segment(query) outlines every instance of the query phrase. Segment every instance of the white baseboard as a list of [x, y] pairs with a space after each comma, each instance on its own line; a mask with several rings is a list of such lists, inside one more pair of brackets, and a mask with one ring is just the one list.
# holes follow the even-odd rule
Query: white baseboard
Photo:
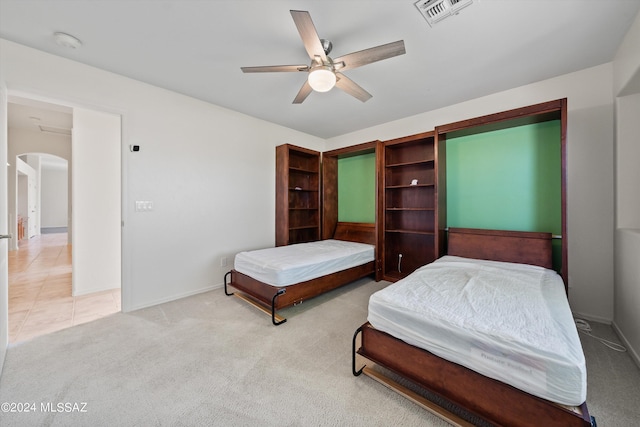
[[209, 286], [191, 291], [152, 301], [144, 304], [138, 305], [131, 307], [125, 311], [124, 306], [122, 311], [126, 313], [126, 312], [130, 312], [145, 308], [151, 307], [157, 305], [173, 301], [195, 295], [210, 291], [216, 289], [222, 288], [223, 284], [219, 283]]
[[585, 320], [590, 321], [596, 322], [608, 325], [612, 325], [612, 319], [595, 316], [577, 312], [572, 312], [574, 318], [580, 318]]
[[612, 323], [612, 327], [614, 331], [618, 336], [623, 343], [631, 357], [640, 369], [640, 357], [638, 351], [636, 351], [617, 325], [614, 320]]
[[91, 294], [109, 291], [121, 288], [118, 286], [107, 286], [109, 287], [102, 288], [88, 289], [84, 289], [83, 292], [72, 294], [73, 297], [77, 297]]

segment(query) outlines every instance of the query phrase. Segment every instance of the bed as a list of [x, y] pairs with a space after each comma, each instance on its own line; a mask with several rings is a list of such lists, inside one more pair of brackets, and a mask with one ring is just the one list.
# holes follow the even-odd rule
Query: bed
[[[253, 251], [243, 252], [237, 255], [234, 261], [234, 268], [224, 275], [224, 289], [227, 296], [235, 295], [271, 315], [273, 325], [280, 325], [287, 320], [277, 314], [277, 310], [294, 305], [369, 275], [376, 274], [376, 229], [374, 223], [339, 222], [332, 239]], [[230, 286], [240, 292], [229, 292]]]
[[[522, 426], [589, 426], [596, 422], [590, 417], [586, 404], [586, 370], [583, 353], [566, 297], [566, 288], [559, 275], [551, 270], [551, 233], [539, 233], [451, 228], [448, 235], [447, 255], [371, 296], [368, 320], [353, 336], [352, 370], [354, 375], [366, 374], [399, 392], [434, 413], [457, 425], [469, 425], [468, 417], [495, 425]], [[436, 405], [415, 390], [366, 365], [358, 370], [356, 354], [421, 387], [441, 404]], [[465, 417], [443, 408], [442, 402], [464, 410]], [[361, 347], [356, 351], [358, 335]]]

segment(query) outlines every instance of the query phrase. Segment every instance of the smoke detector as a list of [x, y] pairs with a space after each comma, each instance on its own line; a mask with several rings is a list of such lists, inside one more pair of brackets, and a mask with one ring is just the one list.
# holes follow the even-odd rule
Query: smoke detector
[[81, 40], [69, 34], [62, 32], [55, 32], [53, 35], [55, 42], [59, 45], [66, 48], [72, 49], [76, 49], [82, 46]]
[[457, 14], [461, 9], [471, 4], [474, 0], [420, 0], [414, 3], [417, 8], [431, 26], [449, 16]]

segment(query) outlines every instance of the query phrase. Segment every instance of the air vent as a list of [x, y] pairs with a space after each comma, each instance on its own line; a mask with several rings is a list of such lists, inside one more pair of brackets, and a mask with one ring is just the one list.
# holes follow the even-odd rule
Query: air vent
[[447, 17], [458, 13], [463, 8], [471, 4], [473, 0], [419, 0], [414, 4], [417, 8], [431, 26]]
[[62, 128], [51, 126], [44, 125], [40, 124], [38, 126], [41, 132], [48, 133], [60, 134], [65, 135], [70, 135], [72, 134], [71, 129]]

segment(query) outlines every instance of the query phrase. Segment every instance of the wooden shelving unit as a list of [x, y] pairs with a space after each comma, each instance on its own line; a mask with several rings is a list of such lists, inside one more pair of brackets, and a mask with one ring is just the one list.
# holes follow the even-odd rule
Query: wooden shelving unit
[[276, 246], [320, 240], [320, 153], [315, 151], [288, 144], [276, 147]]
[[437, 151], [433, 132], [429, 132], [384, 142], [384, 213], [383, 226], [384, 230], [383, 275], [385, 280], [394, 281], [406, 276], [417, 268], [434, 260], [439, 256], [439, 239], [438, 184]]

